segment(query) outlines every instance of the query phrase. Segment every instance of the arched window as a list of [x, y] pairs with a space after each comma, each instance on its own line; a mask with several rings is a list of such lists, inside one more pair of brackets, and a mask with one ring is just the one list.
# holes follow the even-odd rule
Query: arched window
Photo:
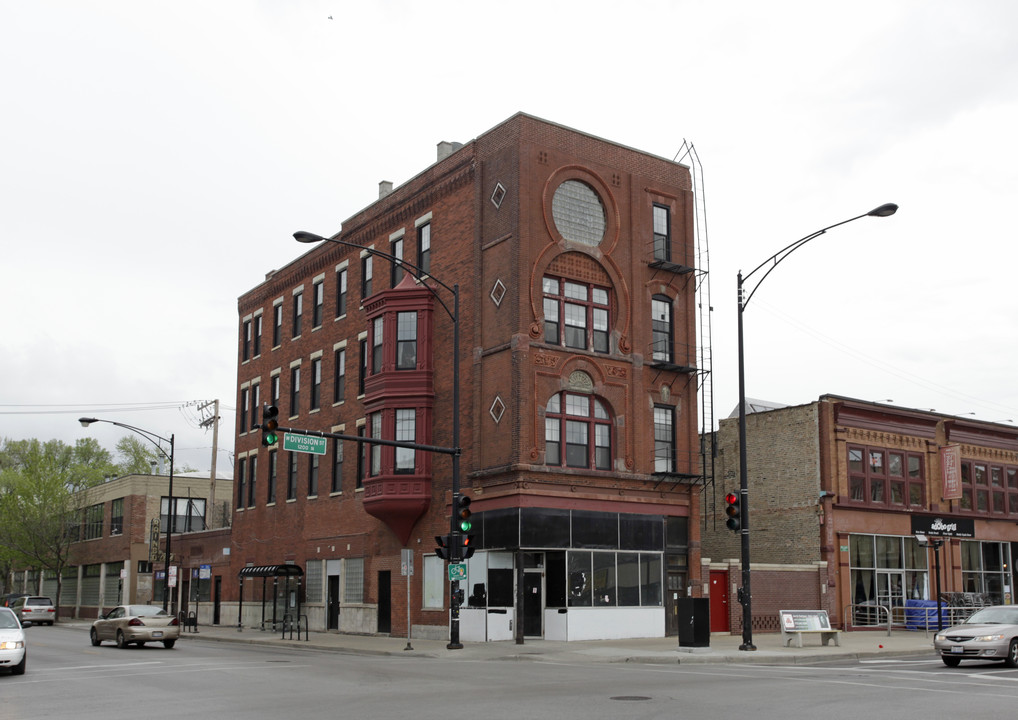
[[595, 397], [585, 394], [562, 392], [552, 397], [547, 404], [545, 419], [546, 465], [612, 470], [612, 446], [611, 419], [605, 405]]

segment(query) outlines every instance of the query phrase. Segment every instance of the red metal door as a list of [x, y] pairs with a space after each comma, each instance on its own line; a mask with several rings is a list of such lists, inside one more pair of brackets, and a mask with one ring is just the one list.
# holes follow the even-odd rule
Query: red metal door
[[711, 570], [710, 575], [710, 632], [730, 632], [728, 576], [728, 571], [717, 571]]

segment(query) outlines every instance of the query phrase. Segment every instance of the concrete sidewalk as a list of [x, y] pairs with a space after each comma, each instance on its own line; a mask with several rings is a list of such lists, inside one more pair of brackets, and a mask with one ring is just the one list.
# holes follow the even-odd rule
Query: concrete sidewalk
[[784, 647], [781, 633], [756, 634], [753, 638], [757, 651], [741, 651], [742, 636], [713, 635], [707, 648], [679, 647], [677, 638], [661, 638], [563, 642], [528, 639], [521, 645], [513, 641], [465, 643], [461, 650], [449, 650], [446, 641], [395, 637], [341, 634], [334, 632], [313, 632], [307, 637], [274, 632], [224, 626], [199, 626], [196, 632], [184, 630], [179, 647], [192, 639], [255, 644], [267, 647], [281, 647], [371, 655], [469, 660], [533, 660], [567, 662], [625, 662], [659, 664], [684, 663], [729, 663], [806, 664], [837, 660], [905, 656], [936, 656], [933, 647], [933, 631], [927, 635], [921, 631], [854, 631], [840, 633], [840, 646], [822, 646], [819, 637], [807, 637], [802, 648]]

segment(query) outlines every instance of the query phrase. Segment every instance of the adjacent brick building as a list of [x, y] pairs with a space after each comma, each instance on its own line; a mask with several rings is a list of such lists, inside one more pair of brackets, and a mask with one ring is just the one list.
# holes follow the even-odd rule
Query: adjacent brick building
[[[1013, 558], [1018, 555], [1018, 429], [1010, 426], [828, 395], [810, 404], [747, 414], [747, 440], [754, 630], [777, 630], [777, 611], [794, 607], [827, 609], [835, 623], [866, 624], [889, 619], [876, 606], [888, 608], [893, 623], [905, 622], [904, 607], [911, 601], [936, 599], [936, 555], [918, 543], [916, 533], [943, 543], [939, 550], [941, 592], [948, 603], [975, 596], [981, 602], [1010, 603], [1014, 600]], [[740, 536], [705, 515], [702, 546], [705, 568], [709, 568], [713, 630], [741, 633], [741, 607], [733, 600], [740, 581]], [[739, 488], [738, 422], [735, 417], [722, 421], [716, 437], [717, 498]]]
[[[333, 237], [358, 248], [324, 241], [239, 297], [238, 399], [232, 575], [253, 567], [298, 566], [302, 586], [296, 595], [289, 580], [278, 587], [270, 601], [307, 615], [312, 629], [406, 634], [407, 602], [414, 636], [447, 637], [449, 601], [445, 564], [435, 554], [435, 536], [449, 532], [451, 460], [448, 454], [331, 440], [324, 456], [261, 446], [258, 409], [267, 402], [279, 406], [281, 426], [452, 448], [453, 286], [459, 287], [462, 489], [472, 499], [476, 553], [469, 561], [461, 638], [471, 640], [511, 638], [515, 621], [529, 636], [570, 639], [673, 633], [673, 600], [701, 589], [697, 526], [701, 478], [697, 417], [696, 288], [699, 277], [693, 242], [693, 191], [688, 167], [519, 113], [467, 144], [441, 143], [437, 162], [398, 188], [383, 182], [378, 201], [350, 218]], [[405, 578], [400, 551], [412, 550], [414, 575]], [[244, 598], [244, 624], [256, 623], [259, 610]], [[390, 263], [378, 253], [404, 259], [430, 276]]]

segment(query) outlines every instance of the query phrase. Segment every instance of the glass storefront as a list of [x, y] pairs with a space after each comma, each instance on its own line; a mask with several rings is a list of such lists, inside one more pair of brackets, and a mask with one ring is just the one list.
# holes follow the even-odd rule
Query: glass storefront
[[880, 608], [886, 608], [893, 618], [901, 617], [907, 599], [930, 600], [929, 579], [926, 549], [919, 546], [914, 537], [867, 535], [854, 535], [850, 536], [850, 555], [853, 625], [871, 625], [886, 624], [888, 617]]

